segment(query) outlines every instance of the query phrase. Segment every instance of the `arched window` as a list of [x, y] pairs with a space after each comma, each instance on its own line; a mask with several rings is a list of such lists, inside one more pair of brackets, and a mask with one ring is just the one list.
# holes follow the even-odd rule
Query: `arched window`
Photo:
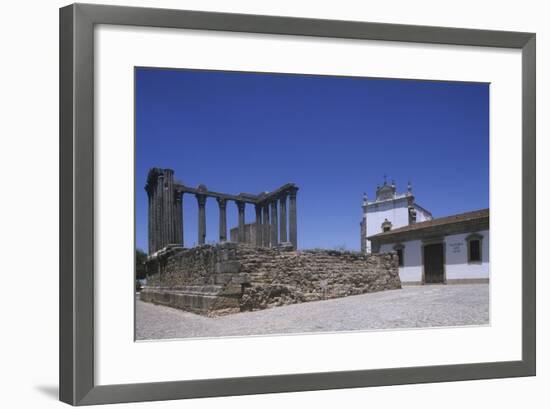
[[482, 244], [483, 236], [474, 232], [473, 234], [468, 235], [465, 239], [467, 243], [468, 263], [482, 263]]

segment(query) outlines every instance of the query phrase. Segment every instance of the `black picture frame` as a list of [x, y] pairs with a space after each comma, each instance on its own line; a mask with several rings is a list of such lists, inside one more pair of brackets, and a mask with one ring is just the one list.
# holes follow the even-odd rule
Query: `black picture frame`
[[[536, 35], [529, 33], [340, 21], [237, 14], [81, 4], [73, 4], [60, 9], [60, 345], [60, 400], [73, 405], [82, 405], [299, 391], [526, 376], [535, 376], [536, 361], [535, 234], [535, 181], [535, 81]], [[94, 101], [94, 26], [98, 24], [125, 25], [342, 38], [510, 48], [521, 50], [522, 58], [522, 269], [522, 359], [517, 361], [417, 367], [271, 376], [257, 376], [222, 379], [112, 385], [95, 385], [94, 380]]]

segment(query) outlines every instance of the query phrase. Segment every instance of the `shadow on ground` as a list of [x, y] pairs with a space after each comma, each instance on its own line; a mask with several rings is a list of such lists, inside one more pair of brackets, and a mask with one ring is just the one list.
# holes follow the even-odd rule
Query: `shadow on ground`
[[59, 398], [59, 389], [57, 385], [38, 385], [34, 387], [37, 390], [41, 393], [47, 397], [56, 400], [60, 399]]

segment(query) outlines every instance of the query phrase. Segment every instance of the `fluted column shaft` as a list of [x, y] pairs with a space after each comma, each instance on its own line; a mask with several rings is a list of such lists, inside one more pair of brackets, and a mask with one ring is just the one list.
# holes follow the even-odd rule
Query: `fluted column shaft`
[[197, 194], [196, 196], [198, 204], [198, 244], [200, 245], [205, 244], [206, 234], [206, 217], [205, 210], [206, 196], [201, 194]]
[[287, 234], [287, 222], [286, 207], [287, 195], [282, 195], [279, 201], [280, 202], [279, 209], [279, 210], [280, 236], [279, 238], [281, 243], [287, 242], [288, 239]]
[[289, 194], [289, 231], [290, 241], [292, 244], [294, 249], [297, 249], [297, 218], [296, 199], [297, 189], [292, 189]]
[[156, 187], [155, 192], [155, 204], [154, 202], [155, 210], [155, 219], [156, 217], [155, 230], [154, 234], [155, 236], [155, 252], [163, 247], [163, 231], [162, 227], [163, 223], [163, 196], [162, 196], [164, 176], [160, 174], [157, 179]]
[[262, 206], [262, 239], [263, 247], [269, 247], [270, 239], [269, 233], [270, 227], [270, 225], [269, 208], [267, 204]]
[[245, 202], [237, 201], [236, 204], [238, 208], [238, 242], [242, 243], [245, 242]]
[[226, 207], [226, 199], [221, 198], [217, 198], [218, 203], [219, 207], [219, 242], [223, 242], [227, 241], [227, 230]]
[[261, 206], [256, 204], [255, 207], [255, 213], [256, 217], [255, 226], [255, 244], [258, 248], [262, 246], [262, 212], [261, 214], [262, 209]]
[[178, 192], [175, 198], [175, 224], [176, 244], [184, 245], [183, 224], [183, 194]]
[[146, 189], [147, 194], [148, 198], [148, 253], [149, 255], [153, 253], [154, 252], [153, 237], [153, 233], [152, 235], [153, 229], [154, 219], [153, 212], [152, 207], [153, 209], [152, 203], [153, 203], [151, 186], [147, 185], [145, 189]]
[[164, 172], [163, 197], [163, 232], [164, 234], [163, 247], [175, 243], [175, 234], [174, 230], [175, 226], [174, 217], [175, 203], [174, 198], [173, 175], [173, 170], [169, 169], [165, 169]]
[[278, 245], [278, 221], [277, 200], [274, 200], [271, 204], [271, 220], [270, 235], [270, 239], [271, 247], [274, 247]]

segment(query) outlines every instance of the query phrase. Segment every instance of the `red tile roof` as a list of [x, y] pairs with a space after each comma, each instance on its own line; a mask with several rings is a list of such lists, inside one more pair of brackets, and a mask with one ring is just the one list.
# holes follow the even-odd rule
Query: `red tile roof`
[[367, 238], [381, 238], [404, 232], [420, 230], [431, 227], [447, 225], [464, 222], [477, 220], [486, 218], [489, 219], [489, 209], [483, 209], [479, 210], [464, 213], [437, 218], [427, 221], [417, 223], [393, 229], [387, 232], [378, 233]]

